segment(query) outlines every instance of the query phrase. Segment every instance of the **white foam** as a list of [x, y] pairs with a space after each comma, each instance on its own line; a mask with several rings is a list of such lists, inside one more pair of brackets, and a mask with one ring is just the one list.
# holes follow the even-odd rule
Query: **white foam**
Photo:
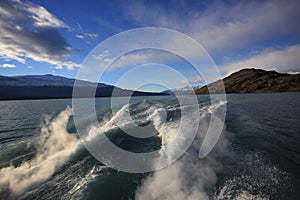
[[[80, 142], [76, 135], [68, 133], [66, 129], [68, 120], [72, 113], [69, 107], [55, 118], [54, 120], [48, 121], [42, 126], [40, 139], [37, 148], [36, 156], [32, 159], [23, 163], [19, 166], [9, 166], [0, 170], [0, 192], [8, 189], [12, 192], [8, 197], [13, 198], [22, 194], [31, 188], [49, 179], [59, 167], [69, 160], [71, 155], [75, 153], [79, 146]], [[215, 173], [219, 169], [218, 164], [213, 158], [208, 158], [204, 160], [197, 159], [198, 143], [187, 155], [170, 167], [160, 171], [156, 172], [144, 182], [143, 186], [138, 191], [136, 197], [139, 199], [157, 197], [167, 197], [164, 199], [200, 199], [206, 199], [208, 197], [204, 190], [205, 187], [211, 185], [216, 182], [216, 177]], [[99, 135], [120, 127], [124, 128], [129, 127], [131, 123], [135, 123], [139, 120], [143, 122], [147, 121], [151, 121], [162, 139], [161, 153], [171, 158], [176, 154], [178, 144], [173, 143], [175, 137], [178, 137], [177, 132], [179, 123], [175, 122], [166, 122], [166, 109], [158, 106], [151, 106], [141, 114], [149, 117], [145, 119], [132, 120], [128, 121], [128, 113], [129, 104], [122, 107], [114, 116], [103, 122], [101, 126], [92, 126], [84, 140], [88, 141]], [[183, 119], [184, 130], [188, 131], [190, 127], [195, 125], [193, 118], [198, 116], [191, 112], [191, 115], [187, 118]], [[85, 180], [74, 187], [70, 192], [73, 193], [86, 185], [87, 181], [93, 179], [93, 169], [87, 176]], [[207, 111], [212, 112], [225, 102], [219, 104], [201, 108], [202, 118], [206, 115]], [[190, 182], [189, 177], [194, 173], [195, 180]], [[172, 180], [172, 184], [166, 184], [166, 180]], [[171, 107], [167, 110], [175, 109]]]
[[81, 191], [87, 187], [87, 185], [97, 177], [97, 173], [102, 170], [107, 168], [107, 166], [93, 166], [91, 170], [83, 177], [81, 177], [77, 178], [77, 182], [69, 192], [70, 195], [73, 195], [79, 191]]
[[32, 159], [28, 161], [23, 162], [21, 165], [16, 167], [12, 165], [8, 167], [0, 169], [0, 191], [9, 189], [11, 191], [8, 198], [13, 198], [20, 195], [33, 186], [45, 181], [54, 174], [55, 170], [64, 164], [76, 150], [79, 144], [79, 141], [76, 136], [67, 132], [66, 127], [69, 118], [71, 114], [71, 108], [68, 107], [65, 111], [61, 112], [53, 121], [47, 121], [43, 126], [41, 130], [41, 136], [37, 145], [37, 151], [36, 156]]
[[[204, 159], [198, 159], [198, 151], [202, 140], [207, 129], [207, 123], [203, 122], [208, 111], [213, 112], [227, 102], [218, 102], [220, 103], [204, 107], [201, 110], [202, 125], [201, 125], [195, 141], [186, 153], [177, 161], [168, 167], [162, 170], [156, 171], [151, 175], [145, 179], [143, 183], [136, 192], [135, 198], [139, 200], [148, 199], [181, 200], [183, 199], [192, 200], [205, 200], [210, 198], [206, 191], [207, 188], [212, 188], [217, 180], [216, 173], [222, 169], [222, 165], [211, 155], [222, 155], [227, 151], [225, 151], [228, 141], [224, 137], [217, 143], [213, 154], [208, 156]], [[173, 142], [175, 137], [178, 137], [177, 131], [179, 125], [175, 122], [171, 123], [166, 123], [159, 128], [160, 135], [162, 138], [162, 144], [161, 153], [171, 160], [175, 156], [182, 140], [176, 140], [177, 144]], [[194, 121], [194, 114], [192, 111], [189, 116], [182, 120], [185, 120], [183, 124], [184, 128], [181, 130], [189, 131], [189, 127], [195, 126]]]

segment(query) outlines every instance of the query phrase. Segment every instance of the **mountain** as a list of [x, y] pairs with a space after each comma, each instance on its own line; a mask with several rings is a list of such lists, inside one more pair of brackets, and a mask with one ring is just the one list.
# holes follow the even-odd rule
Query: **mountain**
[[187, 95], [191, 94], [194, 90], [198, 89], [198, 87], [193, 87], [187, 86], [183, 88], [177, 88], [163, 91], [162, 93], [164, 94], [173, 95]]
[[[73, 88], [74, 83], [76, 79], [71, 79], [59, 76], [47, 74], [48, 75], [38, 75], [16, 76], [0, 76], [0, 100], [6, 100], [29, 99], [39, 99], [62, 98], [72, 98]], [[102, 83], [96, 83], [80, 80], [78, 80], [78, 89], [81, 95], [75, 96], [79, 98], [84, 97], [91, 97], [89, 91], [96, 87], [95, 97], [111, 97], [114, 90], [114, 96], [131, 96], [129, 95], [138, 96], [163, 95], [160, 93], [152, 93], [136, 91], [122, 89], [111, 85], [107, 85]]]
[[[50, 74], [45, 74], [47, 75], [35, 75], [15, 76], [10, 77], [8, 76], [1, 76], [0, 74], [0, 85], [3, 86], [13, 86], [17, 87], [26, 86], [47, 86], [62, 87], [64, 86], [69, 87], [73, 87], [75, 79], [71, 79], [59, 76], [55, 76]], [[86, 87], [84, 86], [91, 87], [97, 85], [97, 83], [93, 83], [85, 81], [79, 80], [78, 80], [80, 84], [81, 87]], [[104, 84], [100, 84], [98, 85], [107, 86]]]
[[[262, 93], [283, 92], [300, 92], [300, 74], [289, 74], [279, 73], [275, 71], [267, 71], [259, 69], [243, 69], [238, 71], [223, 79], [223, 82], [225, 87], [226, 93]], [[196, 94], [220, 93], [222, 93], [219, 86], [222, 80], [219, 80], [208, 85], [211, 89], [212, 87], [212, 91], [208, 91], [207, 86], [204, 86], [200, 88], [195, 90]]]

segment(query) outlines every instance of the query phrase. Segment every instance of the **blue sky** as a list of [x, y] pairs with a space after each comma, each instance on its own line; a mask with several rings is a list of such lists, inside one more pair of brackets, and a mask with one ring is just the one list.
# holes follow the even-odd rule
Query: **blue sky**
[[[195, 1], [117, 1], [113, 0], [109, 1], [89, 0], [82, 1], [66, 0], [58, 1], [48, 0], [20, 1], [16, 0], [0, 2], [0, 75], [52, 74], [75, 78], [84, 59], [99, 43], [116, 34], [129, 29], [152, 26], [172, 29], [186, 34], [201, 44], [209, 54], [220, 69], [222, 75], [227, 75], [242, 68], [260, 68], [270, 70], [274, 69], [280, 72], [294, 73], [300, 71], [300, 1]], [[192, 70], [188, 63], [181, 59], [176, 59], [172, 56], [163, 56], [162, 52], [150, 50], [130, 53], [119, 61], [118, 66], [108, 71], [101, 81], [110, 84], [115, 84], [123, 74], [138, 64], [144, 64], [157, 58], [160, 63], [170, 66], [184, 74], [191, 85], [198, 85], [202, 83], [201, 77]], [[182, 80], [172, 84], [173, 87], [182, 87], [186, 85], [186, 81]], [[126, 88], [131, 88], [135, 84], [122, 85]]]

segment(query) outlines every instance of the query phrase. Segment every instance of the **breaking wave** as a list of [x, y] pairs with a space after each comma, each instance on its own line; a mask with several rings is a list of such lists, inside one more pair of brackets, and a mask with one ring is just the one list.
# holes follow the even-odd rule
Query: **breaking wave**
[[[208, 126], [208, 120], [212, 112], [222, 107], [227, 102], [220, 102], [215, 105], [205, 106], [200, 110], [202, 119], [199, 131], [195, 141], [189, 149], [187, 153], [172, 165], [165, 169], [155, 172], [145, 180], [136, 193], [136, 199], [208, 199], [208, 194], [205, 192], [207, 187], [214, 185], [216, 181], [216, 174], [222, 167], [215, 157], [224, 155], [227, 140], [223, 137], [217, 144], [212, 154], [204, 159], [199, 160], [198, 155], [199, 148]], [[13, 199], [20, 196], [29, 191], [38, 185], [46, 181], [76, 153], [81, 143], [76, 134], [70, 134], [67, 130], [68, 121], [72, 113], [71, 107], [67, 107], [67, 109], [63, 111], [55, 118], [51, 120], [46, 120], [41, 129], [41, 135], [36, 145], [36, 154], [34, 158], [23, 162], [18, 166], [11, 165], [0, 170], [0, 193], [2, 198], [9, 199]], [[86, 141], [90, 141], [97, 136], [119, 128], [128, 129], [134, 124], [152, 123], [162, 141], [161, 148], [161, 152], [162, 156], [167, 156], [171, 160], [177, 149], [173, 141], [177, 133], [179, 122], [168, 115], [168, 112], [172, 112], [182, 108], [178, 107], [172, 107], [164, 108], [158, 105], [151, 105], [144, 102], [137, 106], [137, 113], [132, 118], [128, 119], [128, 111], [131, 105], [125, 105], [111, 117], [107, 119], [103, 119], [101, 126], [91, 126], [90, 130], [85, 138], [80, 138]], [[191, 111], [191, 115], [183, 121], [184, 130], [188, 131], [189, 127], [196, 126], [193, 119], [199, 116]], [[85, 181], [76, 186], [69, 192], [74, 193], [82, 185], [94, 178], [92, 169]]]
[[0, 170], [0, 193], [3, 198], [14, 198], [22, 194], [31, 188], [45, 181], [54, 174], [56, 170], [69, 160], [70, 156], [75, 153], [79, 145], [79, 141], [74, 134], [69, 134], [66, 129], [67, 124], [72, 112], [69, 107], [59, 114], [56, 118], [51, 121], [47, 120], [41, 129], [41, 136], [37, 144], [37, 151], [35, 156], [32, 160], [25, 161], [16, 167], [12, 165]]
[[[178, 160], [167, 168], [155, 172], [144, 180], [143, 184], [139, 188], [136, 193], [135, 198], [139, 200], [145, 199], [156, 200], [154, 199], [175, 200], [180, 200], [184, 199], [191, 200], [202, 200], [209, 199], [209, 195], [207, 191], [214, 186], [217, 181], [217, 173], [221, 171], [222, 167], [221, 163], [217, 161], [217, 158], [224, 156], [228, 153], [226, 149], [228, 141], [223, 134], [211, 153], [211, 154], [203, 159], [199, 159], [198, 153], [209, 124], [210, 114], [221, 108], [227, 102], [220, 102], [210, 106], [203, 107], [201, 110], [202, 112], [199, 131], [193, 143], [185, 154]], [[159, 131], [161, 136], [163, 139], [162, 144], [163, 144], [161, 153], [165, 156], [172, 157], [177, 150], [177, 145], [171, 143], [175, 136], [175, 130], [177, 130], [177, 123], [173, 123], [171, 124], [162, 126]], [[193, 121], [193, 116], [183, 123], [185, 124], [184, 130], [188, 130], [190, 126], [194, 126]]]

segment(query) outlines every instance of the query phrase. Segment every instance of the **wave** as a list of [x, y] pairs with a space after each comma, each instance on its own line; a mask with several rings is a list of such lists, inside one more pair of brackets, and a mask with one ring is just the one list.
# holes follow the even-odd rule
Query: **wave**
[[[82, 138], [83, 140], [88, 142], [94, 139], [98, 136], [116, 129], [127, 130], [134, 127], [152, 122], [157, 131], [166, 120], [166, 110], [159, 105], [155, 105], [147, 104], [147, 102], [144, 102], [135, 106], [135, 110], [131, 109], [132, 104], [126, 104], [121, 107], [113, 116], [102, 120], [101, 124], [97, 126], [93, 125], [89, 128], [88, 133], [85, 137]], [[137, 137], [141, 137], [143, 136], [132, 133], [128, 133]], [[139, 111], [138, 114], [134, 112]], [[134, 113], [134, 115], [131, 114]]]
[[[52, 120], [47, 119], [41, 129], [41, 135], [36, 146], [37, 151], [35, 157], [28, 161], [24, 161], [21, 165], [5, 167], [0, 170], [0, 192], [1, 198], [9, 199], [13, 199], [27, 192], [41, 183], [46, 181], [76, 153], [81, 143], [75, 134], [68, 133], [66, 125], [72, 113], [71, 107], [67, 107], [67, 109], [61, 112], [57, 117]], [[159, 199], [166, 196], [166, 199], [183, 199], [181, 198], [194, 199], [189, 197], [206, 197], [204, 190], [205, 186], [214, 183], [216, 178], [215, 172], [220, 168], [218, 163], [213, 157], [209, 157], [204, 160], [199, 160], [197, 154], [201, 139], [198, 138], [197, 143], [193, 145], [190, 151], [182, 158], [177, 162], [164, 170], [158, 171], [148, 178], [136, 193], [137, 200], [146, 197], [150, 199]], [[176, 153], [176, 145], [173, 138], [178, 137], [177, 132], [179, 124], [178, 121], [168, 119], [168, 112], [174, 112], [179, 109], [191, 109], [190, 115], [183, 122], [184, 130], [188, 131], [191, 126], [196, 126], [194, 118], [197, 118], [199, 113], [192, 111], [193, 106], [177, 107], [172, 106], [165, 108], [159, 105], [152, 105], [148, 102], [144, 102], [135, 106], [127, 104], [122, 107], [112, 116], [103, 120], [100, 126], [91, 126], [86, 137], [82, 138], [86, 143], [98, 136], [119, 128], [126, 129], [138, 124], [152, 123], [162, 141], [161, 148], [161, 154], [168, 157], [171, 160]], [[220, 103], [204, 107], [200, 109], [202, 119], [227, 102], [218, 102]], [[92, 169], [85, 180], [74, 187], [69, 193], [74, 193], [85, 185], [94, 178]], [[194, 183], [187, 180], [192, 176], [204, 191], [198, 190]], [[199, 134], [205, 132], [207, 124], [201, 123]], [[175, 180], [171, 185], [165, 183], [168, 180]], [[219, 146], [224, 151], [224, 140]], [[129, 112], [130, 108], [134, 113], [133, 117]], [[200, 166], [202, 169], [198, 171]], [[172, 198], [177, 194], [176, 198]], [[165, 188], [168, 185], [169, 189]]]
[[80, 143], [76, 136], [67, 132], [66, 127], [70, 116], [72, 113], [70, 106], [68, 108], [59, 114], [56, 118], [51, 121], [47, 120], [41, 129], [41, 136], [37, 144], [37, 151], [35, 157], [28, 161], [23, 162], [21, 165], [16, 167], [12, 165], [0, 170], [0, 190], [1, 198], [8, 199], [13, 199], [23, 194], [31, 188], [45, 181], [54, 174], [56, 170], [69, 160], [70, 156], [75, 153]]
[[[200, 110], [202, 114], [201, 116], [200, 127], [196, 137], [194, 141], [186, 153], [178, 160], [168, 167], [161, 170], [156, 171], [151, 175], [146, 178], [136, 192], [135, 198], [139, 200], [146, 199], [150, 199], [179, 200], [183, 199], [194, 200], [202, 200], [209, 199], [208, 189], [212, 188], [217, 183], [217, 173], [221, 171], [222, 167], [221, 163], [217, 161], [217, 158], [227, 155], [228, 151], [227, 150], [228, 141], [223, 133], [211, 153], [203, 159], [199, 159], [198, 152], [208, 127], [211, 113], [215, 112], [223, 106], [227, 102], [221, 101], [216, 104], [204, 107]], [[163, 140], [162, 143], [162, 149], [161, 153], [165, 156], [169, 157], [172, 161], [172, 156], [176, 155], [176, 152], [181, 144], [172, 143], [175, 137], [178, 137], [175, 130], [179, 127], [177, 122], [169, 124], [164, 124], [159, 130], [161, 136]], [[189, 131], [188, 130], [190, 126], [194, 126], [193, 114], [192, 112], [188, 119], [183, 123], [185, 126], [183, 130]]]
[[[68, 106], [66, 110], [62, 111], [57, 117], [50, 121], [50, 117], [46, 117], [45, 122], [41, 127], [41, 134], [38, 140], [35, 144], [37, 150], [34, 157], [30, 160], [24, 161], [18, 166], [11, 165], [0, 169], [0, 196], [4, 199], [14, 199], [22, 195], [31, 189], [44, 182], [50, 178], [54, 174], [56, 170], [63, 166], [78, 149], [81, 143], [76, 134], [68, 133], [66, 127], [69, 119], [72, 114], [72, 109]], [[101, 127], [94, 127], [90, 128], [88, 136], [82, 139], [86, 141], [90, 141], [97, 136], [118, 128], [120, 125], [124, 128], [131, 126], [129, 125], [138, 121], [128, 123], [125, 113], [126, 113], [130, 105], [128, 104], [122, 107], [117, 113], [108, 120], [104, 121]], [[84, 184], [86, 184], [86, 181], [79, 186], [78, 185], [72, 189], [73, 192]], [[143, 112], [149, 112], [153, 110], [153, 108], [149, 108], [149, 110]], [[86, 178], [89, 180], [93, 178]]]
[[245, 150], [239, 149], [235, 149], [231, 156], [236, 164], [227, 166], [224, 174], [226, 177], [224, 182], [220, 183], [214, 195], [214, 199], [236, 199], [240, 200], [245, 199], [253, 199], [257, 200], [268, 199], [281, 199], [285, 197], [281, 194], [278, 194], [278, 185], [282, 191], [286, 191], [290, 189], [290, 177], [289, 173], [279, 168], [270, 161], [268, 157], [260, 152], [250, 152]]
[[84, 177], [82, 177], [76, 178], [79, 180], [76, 180], [76, 184], [69, 190], [68, 194], [73, 196], [74, 195], [77, 193], [82, 193], [82, 190], [86, 188], [88, 184], [94, 180], [98, 175], [99, 172], [103, 170], [109, 168], [106, 166], [97, 166], [95, 165], [86, 173]]

